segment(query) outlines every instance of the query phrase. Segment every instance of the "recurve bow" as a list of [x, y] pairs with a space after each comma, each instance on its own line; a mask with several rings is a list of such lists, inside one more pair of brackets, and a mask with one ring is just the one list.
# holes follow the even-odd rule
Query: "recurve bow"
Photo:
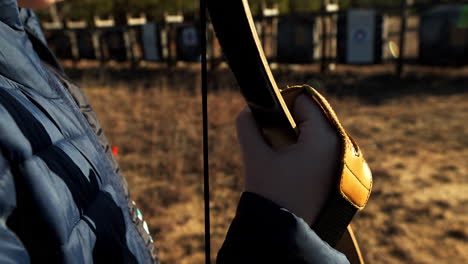
[[[247, 0], [206, 0], [208, 11], [218, 39], [231, 69], [236, 78], [242, 94], [246, 101], [256, 121], [260, 126], [267, 141], [273, 146], [282, 146], [295, 143], [299, 132], [288, 106], [294, 100], [295, 95], [284, 96], [276, 83], [258, 37], [249, 5]], [[332, 238], [320, 235], [328, 232], [328, 230], [315, 230], [325, 241], [334, 246], [348, 257], [351, 263], [364, 263], [361, 254], [351, 228], [347, 224], [348, 218], [343, 225], [338, 227], [340, 234], [345, 234], [340, 238]]]

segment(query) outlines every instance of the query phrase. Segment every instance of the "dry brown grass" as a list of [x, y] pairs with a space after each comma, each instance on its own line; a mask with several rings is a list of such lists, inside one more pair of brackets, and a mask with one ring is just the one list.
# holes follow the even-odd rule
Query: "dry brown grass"
[[[345, 125], [360, 143], [374, 172], [374, 191], [368, 206], [354, 221], [354, 226], [368, 263], [468, 263], [468, 137], [468, 95], [463, 82], [448, 80], [443, 84], [414, 77], [401, 81], [391, 79], [361, 79], [352, 76], [336, 77], [324, 82], [334, 94], [330, 98]], [[132, 196], [142, 210], [154, 237], [163, 263], [203, 263], [203, 227], [201, 115], [201, 102], [198, 93], [184, 92], [183, 88], [176, 91], [155, 85], [141, 84], [147, 81], [115, 82], [104, 84], [83, 79], [79, 82], [86, 90], [112, 144], [120, 147], [118, 158], [130, 185]], [[219, 248], [234, 212], [242, 185], [239, 151], [235, 138], [234, 117], [245, 106], [239, 95], [234, 91], [222, 90], [209, 94], [210, 166], [212, 189], [211, 203], [213, 256]], [[222, 82], [219, 73], [216, 86], [232, 87], [232, 79]], [[403, 89], [412, 83], [420, 83], [423, 87], [411, 92]], [[351, 87], [360, 86], [364, 91], [342, 91], [342, 86]], [[180, 76], [182, 82], [189, 86], [198, 80]], [[279, 79], [306, 80], [309, 76], [287, 76]], [[447, 93], [437, 89], [437, 85], [454, 86]], [[375, 86], [383, 90], [374, 91]], [[401, 89], [394, 88], [399, 84]]]

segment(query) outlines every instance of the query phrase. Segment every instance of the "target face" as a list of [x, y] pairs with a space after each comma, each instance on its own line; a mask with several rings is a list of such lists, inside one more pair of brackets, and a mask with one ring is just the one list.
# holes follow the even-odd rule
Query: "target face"
[[353, 40], [357, 42], [362, 42], [367, 40], [369, 35], [366, 29], [357, 29], [352, 33], [353, 37]]
[[198, 38], [196, 29], [193, 27], [188, 27], [190, 28], [185, 28], [182, 33], [182, 37], [183, 43], [184, 45], [190, 47], [197, 46], [198, 44]]

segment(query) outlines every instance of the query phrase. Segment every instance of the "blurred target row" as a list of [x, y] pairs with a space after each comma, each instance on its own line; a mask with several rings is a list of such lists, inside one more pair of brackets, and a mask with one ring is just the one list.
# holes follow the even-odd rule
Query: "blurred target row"
[[145, 18], [141, 18], [123, 26], [116, 26], [112, 19], [102, 20], [95, 20], [95, 26], [89, 27], [85, 22], [77, 21], [63, 23], [67, 26], [62, 28], [61, 23], [51, 23], [43, 25], [46, 38], [49, 46], [54, 52], [59, 59], [68, 59], [79, 60], [84, 59], [106, 61], [147, 61], [160, 62], [169, 60], [192, 61], [200, 61], [200, 38], [197, 23], [179, 21], [172, 23], [161, 23], [147, 22]]
[[[468, 65], [468, 5], [441, 5], [429, 9], [418, 15], [411, 16], [410, 23], [406, 32], [400, 32], [400, 18], [395, 18], [375, 9], [350, 9], [329, 14], [325, 16], [318, 14], [280, 15], [275, 13], [256, 19], [256, 26], [266, 54], [270, 61], [282, 63], [312, 63], [325, 60], [345, 64], [378, 64], [394, 60], [402, 56], [419, 64], [440, 65]], [[116, 26], [112, 20], [98, 20], [92, 27], [81, 21], [54, 24], [50, 23], [43, 23], [48, 44], [60, 59], [114, 61], [130, 61], [175, 62], [179, 61], [198, 62], [201, 58], [200, 52], [201, 46], [198, 21], [184, 21], [183, 17], [174, 17], [162, 23], [150, 22], [143, 18], [130, 20], [125, 26]], [[211, 26], [208, 26], [208, 56], [211, 61], [223, 61], [222, 53]], [[410, 34], [403, 44], [400, 40], [402, 34]], [[401, 51], [403, 45], [407, 46]]]

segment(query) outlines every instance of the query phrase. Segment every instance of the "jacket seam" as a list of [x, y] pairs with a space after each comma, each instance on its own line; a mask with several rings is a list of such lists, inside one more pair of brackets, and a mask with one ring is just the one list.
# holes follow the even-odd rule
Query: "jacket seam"
[[[33, 153], [32, 152], [32, 156], [40, 156], [38, 155], [46, 151], [52, 147], [60, 145], [62, 143], [66, 142], [70, 142], [71, 144], [71, 141], [77, 139], [85, 137], [85, 135], [74, 135], [76, 136], [66, 137], [65, 137], [51, 144], [46, 147], [39, 150]], [[25, 161], [27, 159], [26, 157]]]

